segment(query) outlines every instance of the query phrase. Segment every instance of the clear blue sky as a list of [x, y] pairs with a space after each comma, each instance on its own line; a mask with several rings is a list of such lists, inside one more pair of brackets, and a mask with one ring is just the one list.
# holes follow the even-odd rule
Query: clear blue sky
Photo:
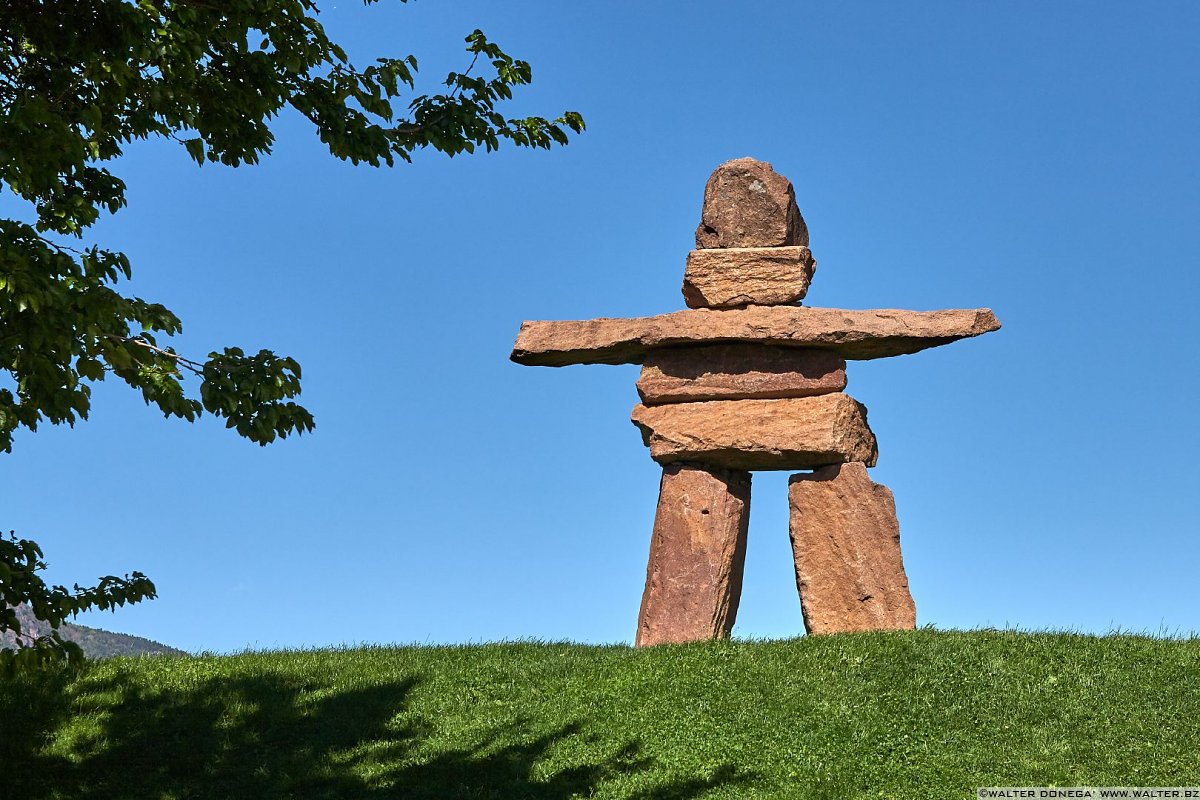
[[[852, 308], [992, 307], [1005, 325], [1000, 332], [908, 357], [850, 364], [848, 391], [867, 405], [882, 453], [873, 477], [895, 490], [908, 573], [922, 626], [1186, 632], [1200, 630], [1197, 379], [1196, 303], [1200, 246], [1200, 6], [1194, 3], [423, 2], [367, 8], [349, 0], [326, 4], [325, 24], [359, 59], [416, 52], [428, 87], [467, 61], [459, 43], [475, 26], [535, 68], [512, 113], [583, 112], [589, 131], [553, 153], [514, 150], [449, 160], [431, 151], [392, 171], [336, 163], [295, 114], [280, 119], [276, 152], [258, 168], [195, 167], [177, 144], [138, 144], [118, 167], [129, 186], [130, 207], [94, 229], [96, 241], [128, 251], [136, 269], [131, 291], [172, 307], [186, 322], [179, 349], [200, 356], [225, 345], [272, 349], [300, 360], [316, 433], [261, 450], [215, 422], [166, 421], [118, 384], [98, 386], [90, 422], [18, 436], [13, 455], [0, 456], [0, 523], [45, 545], [52, 580], [67, 583], [137, 568], [157, 581], [159, 600], [80, 621], [199, 651], [368, 642], [469, 642], [528, 637], [596, 642], [632, 641], [660, 475], [630, 421], [637, 367], [526, 368], [507, 360], [521, 320], [655, 314], [683, 308], [680, 285], [707, 175], [721, 161], [747, 155], [771, 162], [794, 183], [819, 265], [808, 304]], [[740, 637], [790, 637], [803, 632], [787, 537], [786, 473], [756, 473]]]

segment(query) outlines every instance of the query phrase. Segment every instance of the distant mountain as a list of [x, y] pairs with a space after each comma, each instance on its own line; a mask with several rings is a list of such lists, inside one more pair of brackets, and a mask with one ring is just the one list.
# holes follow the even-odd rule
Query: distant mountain
[[[64, 622], [60, 629], [61, 637], [79, 645], [87, 657], [97, 659], [118, 656], [158, 655], [186, 655], [181, 651], [145, 638], [102, 630]], [[48, 634], [51, 630], [48, 624], [35, 618], [27, 606], [17, 606], [16, 611], [24, 633], [40, 636]], [[0, 648], [13, 647], [15, 637], [10, 634], [0, 635]]]

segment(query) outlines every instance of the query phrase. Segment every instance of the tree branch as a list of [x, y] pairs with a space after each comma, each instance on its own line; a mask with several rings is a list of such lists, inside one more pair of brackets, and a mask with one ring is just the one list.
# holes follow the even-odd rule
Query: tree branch
[[171, 359], [178, 365], [183, 367], [197, 376], [203, 377], [203, 364], [194, 360], [185, 357], [173, 351], [162, 348], [152, 344], [141, 336], [121, 336], [113, 334], [101, 334], [99, 338], [103, 338], [139, 346]]

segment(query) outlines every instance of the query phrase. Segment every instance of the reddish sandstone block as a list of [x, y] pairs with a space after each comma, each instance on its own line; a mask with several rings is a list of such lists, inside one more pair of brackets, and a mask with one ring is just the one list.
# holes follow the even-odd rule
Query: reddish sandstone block
[[810, 634], [915, 628], [915, 611], [901, 557], [899, 527], [892, 493], [886, 486], [872, 482], [863, 463], [847, 463], [793, 476], [789, 483], [790, 531], [805, 629]]
[[647, 354], [637, 385], [638, 394], [646, 405], [714, 400], [755, 399], [774, 399], [811, 396], [842, 391], [846, 386], [846, 361], [833, 352], [817, 349], [745, 344], [722, 344], [655, 349]]
[[662, 464], [678, 462], [700, 462], [730, 469], [753, 470], [789, 470], [813, 468], [858, 460], [873, 465], [877, 458], [876, 439], [867, 424], [866, 409], [847, 394], [836, 393], [811, 397], [768, 400], [724, 400], [635, 407], [631, 419], [640, 428], [652, 458]]
[[687, 259], [683, 287], [684, 300], [689, 308], [734, 308], [749, 305], [782, 305], [802, 300], [806, 295], [815, 271], [816, 263], [807, 247], [793, 246], [764, 248], [703, 249], [691, 251]]
[[556, 367], [572, 364], [606, 364], [641, 363], [648, 351], [659, 347], [740, 342], [828, 349], [849, 360], [863, 360], [907, 354], [1000, 329], [1000, 323], [989, 309], [959, 309], [923, 312], [885, 309], [852, 310], [789, 306], [751, 306], [737, 310], [689, 309], [652, 317], [632, 318], [601, 318], [577, 321], [523, 321], [510, 359], [523, 365]]
[[646, 584], [639, 616], [636, 644], [642, 646], [729, 637], [734, 624], [741, 590], [749, 512], [751, 476], [746, 472], [695, 465], [674, 464], [664, 467], [652, 537]]
[[792, 183], [775, 172], [770, 164], [750, 158], [740, 158], [722, 164], [712, 173], [705, 186], [701, 221], [695, 236], [697, 248], [807, 246], [809, 242], [807, 227], [797, 207]]

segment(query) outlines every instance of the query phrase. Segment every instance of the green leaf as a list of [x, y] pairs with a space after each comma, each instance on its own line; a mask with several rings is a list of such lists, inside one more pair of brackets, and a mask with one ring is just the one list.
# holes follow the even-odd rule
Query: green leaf
[[194, 161], [203, 165], [205, 152], [203, 141], [199, 138], [192, 138], [183, 141], [187, 151]]

